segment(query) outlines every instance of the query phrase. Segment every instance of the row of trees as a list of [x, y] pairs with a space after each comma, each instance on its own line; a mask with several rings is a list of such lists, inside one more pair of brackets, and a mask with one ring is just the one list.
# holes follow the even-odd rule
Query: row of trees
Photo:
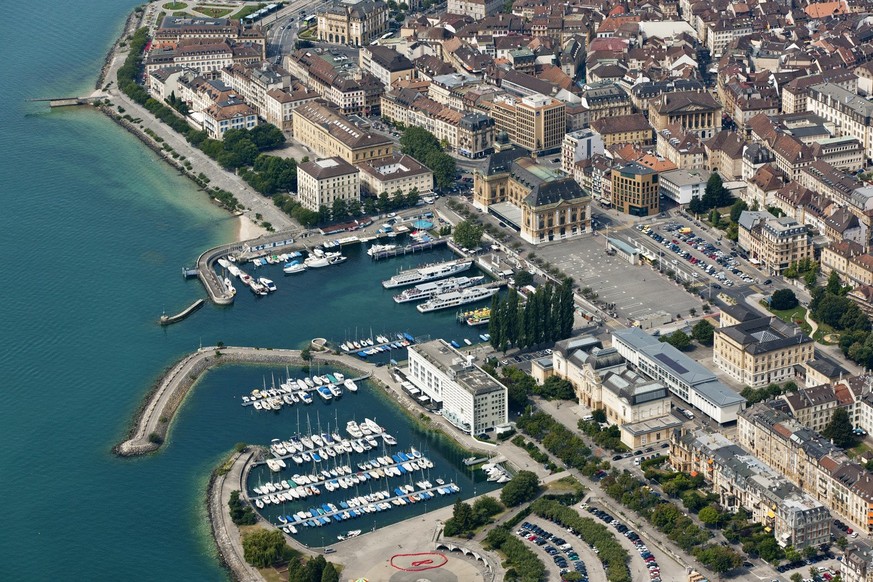
[[512, 291], [504, 298], [495, 295], [492, 301], [489, 326], [490, 342], [493, 347], [504, 352], [510, 347], [526, 348], [567, 338], [571, 335], [574, 315], [574, 305], [571, 279], [565, 279], [557, 289], [550, 283], [540, 286], [521, 307], [519, 293]]
[[484, 496], [475, 501], [472, 506], [458, 499], [454, 504], [452, 517], [445, 522], [443, 535], [449, 536], [470, 538], [476, 529], [491, 522], [492, 518], [503, 510], [503, 506], [494, 497]]
[[766, 386], [757, 389], [747, 386], [742, 389], [741, 394], [746, 399], [749, 406], [762, 401], [770, 399], [785, 393], [792, 393], [798, 390], [795, 382], [790, 381], [782, 385], [776, 383], [772, 383]]
[[252, 525], [257, 522], [257, 518], [253, 510], [250, 505], [244, 503], [240, 498], [240, 490], [233, 490], [228, 503], [231, 517], [234, 524], [239, 525]]
[[327, 561], [321, 554], [304, 561], [296, 558], [291, 560], [288, 565], [288, 578], [289, 582], [339, 582], [339, 573], [337, 568], [334, 563]]
[[692, 553], [706, 566], [720, 574], [737, 567], [742, 563], [742, 556], [733, 549], [714, 544], [703, 545], [711, 536], [709, 532], [699, 527], [675, 504], [661, 499], [643, 482], [635, 478], [628, 471], [621, 474], [612, 473], [601, 482], [601, 486], [608, 495], [641, 515], [682, 549]]
[[579, 470], [583, 475], [592, 476], [597, 470], [609, 468], [609, 461], [603, 461], [592, 455], [591, 449], [587, 447], [583, 439], [547, 414], [543, 412], [535, 412], [528, 411], [517, 420], [517, 428], [529, 436], [541, 442], [544, 448], [567, 466]]
[[839, 344], [842, 351], [849, 359], [866, 368], [873, 367], [873, 338], [870, 321], [856, 303], [846, 296], [848, 288], [841, 285], [836, 272], [832, 272], [826, 285], [812, 290], [812, 299], [809, 305], [809, 309], [813, 318], [820, 323], [825, 324], [840, 332]]
[[605, 449], [615, 452], [625, 452], [629, 450], [628, 447], [621, 442], [621, 435], [619, 426], [614, 424], [602, 429], [600, 423], [606, 422], [606, 413], [599, 409], [592, 412], [593, 420], [589, 421], [579, 420], [577, 424], [578, 428], [592, 439], [596, 445]]
[[409, 155], [428, 167], [433, 173], [436, 186], [440, 189], [448, 189], [454, 184], [456, 175], [456, 166], [454, 158], [446, 154], [443, 147], [434, 135], [422, 127], [413, 126], [404, 129], [400, 142], [402, 153]]
[[520, 581], [529, 582], [538, 582], [546, 578], [546, 570], [544, 565], [531, 548], [511, 532], [507, 527], [499, 526], [490, 530], [485, 539], [486, 543], [492, 548], [500, 551], [506, 558], [506, 571], [503, 579], [508, 582]]
[[608, 528], [592, 519], [580, 516], [575, 510], [562, 504], [555, 500], [542, 498], [534, 502], [530, 507], [533, 513], [558, 524], [564, 528], [569, 528], [584, 541], [598, 550], [598, 557], [604, 565], [608, 582], [631, 582], [631, 576], [627, 564], [629, 560], [628, 552], [623, 548], [614, 535]]

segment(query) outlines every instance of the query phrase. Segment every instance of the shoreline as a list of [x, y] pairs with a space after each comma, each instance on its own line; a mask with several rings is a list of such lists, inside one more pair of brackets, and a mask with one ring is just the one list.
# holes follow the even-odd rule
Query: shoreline
[[242, 242], [252, 240], [260, 237], [264, 235], [269, 234], [267, 230], [257, 224], [250, 218], [244, 214], [240, 214], [237, 216], [238, 220], [236, 239], [237, 242]]

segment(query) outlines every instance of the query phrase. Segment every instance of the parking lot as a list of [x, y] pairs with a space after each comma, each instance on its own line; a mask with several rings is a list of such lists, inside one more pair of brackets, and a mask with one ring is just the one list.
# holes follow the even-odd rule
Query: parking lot
[[702, 313], [702, 300], [684, 291], [682, 287], [648, 265], [632, 265], [616, 255], [606, 255], [606, 240], [604, 236], [586, 237], [562, 242], [558, 244], [544, 245], [537, 249], [537, 254], [558, 267], [577, 282], [580, 288], [589, 288], [596, 294], [598, 300], [613, 306], [607, 309], [610, 314], [615, 312], [618, 319], [634, 321], [654, 312], [663, 311], [675, 317], [677, 313], [686, 316], [692, 308]]
[[580, 573], [582, 582], [606, 582], [606, 575], [602, 564], [594, 551], [585, 544], [582, 540], [566, 531], [559, 526], [544, 519], [532, 515], [517, 529], [516, 534], [539, 549], [537, 553], [546, 565], [550, 573], [549, 580], [559, 580], [564, 572], [576, 571]]

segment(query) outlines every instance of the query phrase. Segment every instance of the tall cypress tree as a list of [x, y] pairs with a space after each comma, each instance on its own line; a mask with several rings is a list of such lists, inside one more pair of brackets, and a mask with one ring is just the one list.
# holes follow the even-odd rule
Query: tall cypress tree
[[565, 339], [571, 336], [574, 322], [574, 311], [575, 309], [571, 279], [565, 279], [562, 283], [560, 290], [560, 336], [556, 339]]
[[519, 313], [518, 292], [511, 290], [505, 306], [505, 312], [503, 316], [505, 324], [503, 327], [505, 340], [512, 345], [517, 345], [519, 335], [518, 331], [519, 321]]
[[547, 283], [542, 290], [541, 307], [541, 315], [543, 328], [542, 335], [542, 341], [547, 342], [553, 340], [553, 332], [552, 327], [555, 321], [553, 314], [554, 309], [552, 304], [553, 300], [553, 287], [551, 283]]
[[489, 325], [490, 344], [495, 349], [499, 349], [502, 342], [502, 300], [496, 293], [492, 298]]

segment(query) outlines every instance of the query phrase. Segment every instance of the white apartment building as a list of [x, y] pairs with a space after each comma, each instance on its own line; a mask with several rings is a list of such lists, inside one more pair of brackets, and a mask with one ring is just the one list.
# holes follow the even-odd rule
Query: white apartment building
[[441, 405], [442, 416], [461, 430], [475, 436], [508, 423], [508, 396], [506, 387], [472, 362], [472, 357], [465, 356], [442, 339], [413, 345], [408, 348], [409, 367], [406, 371], [409, 380], [436, 404]]
[[335, 200], [340, 199], [350, 202], [355, 201], [360, 202], [360, 186], [359, 169], [339, 157], [333, 157], [299, 164], [297, 169], [298, 181], [298, 194], [300, 203], [306, 208], [313, 211], [318, 211], [321, 206], [330, 208]]
[[660, 193], [668, 198], [680, 204], [687, 204], [691, 202], [692, 198], [702, 197], [704, 193], [707, 182], [712, 173], [706, 170], [690, 170], [678, 169], [661, 173], [659, 180]]
[[581, 129], [565, 135], [562, 143], [561, 170], [572, 176], [576, 162], [583, 160], [589, 159], [596, 154], [604, 154], [605, 150], [602, 138], [599, 134], [589, 129]]
[[873, 158], [873, 102], [866, 99], [838, 85], [829, 83], [824, 83], [810, 87], [807, 99], [807, 109], [822, 117], [835, 125], [837, 136], [850, 136], [856, 138], [861, 144], [867, 158]]

